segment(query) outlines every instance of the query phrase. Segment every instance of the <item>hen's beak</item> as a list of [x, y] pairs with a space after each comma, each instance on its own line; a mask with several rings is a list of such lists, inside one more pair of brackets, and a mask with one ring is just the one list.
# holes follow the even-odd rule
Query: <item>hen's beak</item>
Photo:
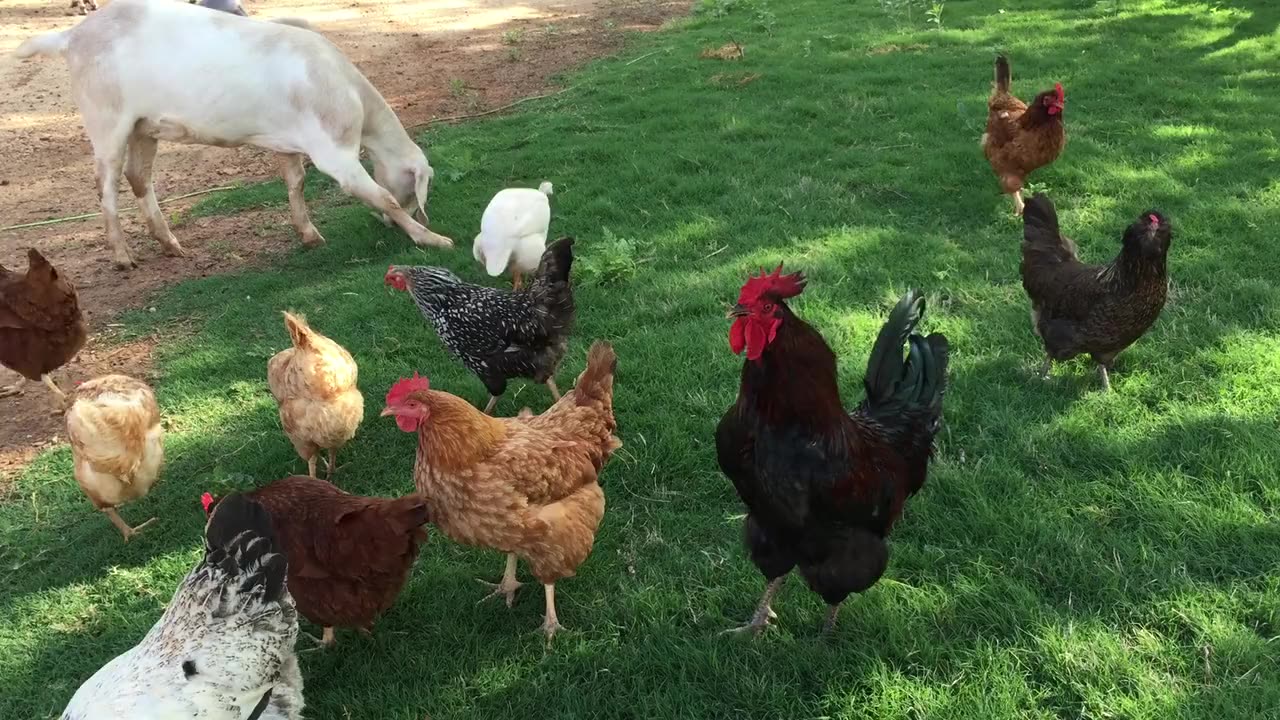
[[747, 308], [741, 304], [737, 304], [726, 312], [726, 318], [734, 318], [746, 316], [750, 312]]
[[395, 414], [395, 409], [391, 406], [386, 406], [380, 413], [380, 417], [390, 416]]

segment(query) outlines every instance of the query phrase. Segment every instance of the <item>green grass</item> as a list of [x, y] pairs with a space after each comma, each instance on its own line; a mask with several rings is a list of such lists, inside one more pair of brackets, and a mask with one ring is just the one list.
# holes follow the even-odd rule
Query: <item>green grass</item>
[[[502, 118], [434, 131], [425, 137], [440, 180], [430, 199], [433, 228], [460, 240], [454, 252], [424, 252], [330, 189], [318, 220], [329, 246], [291, 253], [267, 270], [186, 282], [124, 321], [134, 334], [182, 323], [194, 334], [159, 348], [158, 396], [171, 425], [164, 481], [123, 515], [163, 520], [127, 546], [76, 489], [65, 448], [39, 457], [0, 512], [0, 718], [55, 718], [81, 681], [148, 630], [200, 548], [199, 493], [247, 489], [302, 468], [282, 434], [265, 383], [265, 360], [288, 342], [278, 311], [297, 308], [356, 355], [367, 400], [366, 422], [342, 457], [341, 486], [365, 494], [409, 492], [414, 441], [376, 414], [389, 384], [415, 369], [470, 401], [483, 400], [483, 386], [447, 356], [410, 303], [380, 282], [388, 263], [440, 263], [487, 283], [468, 247], [487, 199], [500, 187], [555, 181], [553, 233], [579, 237], [579, 326], [560, 384], [577, 375], [590, 340], [607, 337], [618, 347], [617, 412], [625, 447], [603, 473], [609, 507], [592, 557], [559, 590], [560, 617], [569, 629], [548, 652], [538, 634], [542, 594], [527, 587], [515, 608], [475, 604], [503, 558], [432, 535], [406, 591], [369, 639], [346, 631], [336, 651], [303, 655], [309, 718], [957, 718], [1263, 718], [1280, 706], [1280, 441], [1280, 291], [1277, 64], [1280, 5], [1238, 0], [1207, 2], [1045, 0], [947, 3], [942, 31], [895, 2], [716, 0], [683, 22], [565, 80], [577, 88]], [[848, 602], [835, 639], [816, 640], [823, 605], [794, 578], [780, 595], [778, 628], [754, 643], [717, 635], [749, 615], [763, 583], [740, 548], [740, 503], [714, 463], [713, 425], [735, 396], [740, 359], [729, 352], [723, 310], [749, 269], [783, 260], [812, 278], [794, 308], [819, 327], [839, 354], [846, 404], [855, 403], [869, 345], [890, 304], [909, 286], [930, 298], [926, 327], [951, 337], [955, 358], [938, 463], [893, 536], [890, 570], [874, 589]], [[1120, 358], [1109, 396], [1084, 362], [1059, 368], [1047, 384], [1031, 374], [1040, 358], [1017, 273], [1020, 230], [978, 149], [995, 50], [1011, 54], [1016, 89], [1025, 97], [1059, 79], [1066, 86], [1070, 140], [1062, 159], [1033, 178], [1058, 201], [1064, 225], [1090, 260], [1111, 258], [1123, 226], [1153, 205], [1176, 222], [1170, 268], [1177, 293], [1154, 329]], [[280, 184], [230, 191], [196, 213], [284, 203]], [[515, 383], [499, 411], [546, 407], [545, 389]], [[736, 40], [746, 48], [741, 61], [699, 60], [699, 50]]]

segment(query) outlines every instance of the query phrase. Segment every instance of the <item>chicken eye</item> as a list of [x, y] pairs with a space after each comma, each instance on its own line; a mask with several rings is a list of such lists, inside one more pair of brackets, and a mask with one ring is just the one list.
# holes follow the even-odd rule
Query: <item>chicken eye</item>
[[768, 302], [764, 304], [763, 308], [766, 313], [774, 311], [774, 304]]

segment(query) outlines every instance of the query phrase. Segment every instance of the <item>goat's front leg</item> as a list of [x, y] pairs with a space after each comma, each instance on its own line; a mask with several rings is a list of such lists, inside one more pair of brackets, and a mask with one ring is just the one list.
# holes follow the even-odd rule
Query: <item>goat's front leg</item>
[[324, 244], [325, 240], [310, 219], [304, 196], [304, 184], [305, 172], [302, 154], [279, 153], [276, 158], [288, 192], [291, 220], [292, 224], [301, 237], [302, 244], [306, 247], [317, 247]]
[[157, 240], [168, 255], [176, 257], [184, 257], [185, 253], [168, 226], [158, 203], [153, 186], [153, 164], [159, 142], [153, 138], [135, 133], [130, 137], [124, 172], [127, 180], [136, 198], [151, 235]]
[[358, 153], [335, 148], [326, 152], [313, 152], [309, 154], [318, 169], [335, 179], [344, 191], [384, 213], [410, 236], [411, 240], [417, 245], [449, 248], [453, 246], [452, 240], [431, 231], [413, 219], [388, 190], [377, 184], [359, 162]]

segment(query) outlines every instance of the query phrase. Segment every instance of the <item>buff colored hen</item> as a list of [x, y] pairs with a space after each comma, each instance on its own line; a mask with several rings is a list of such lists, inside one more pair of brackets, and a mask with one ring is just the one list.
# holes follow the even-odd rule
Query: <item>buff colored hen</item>
[[73, 455], [74, 477], [88, 498], [122, 533], [126, 542], [157, 519], [152, 518], [138, 526], [130, 527], [116, 511], [119, 506], [145, 496], [157, 480], [164, 461], [163, 430], [158, 406], [152, 389], [144, 382], [122, 375], [106, 375], [78, 385], [71, 398], [71, 405], [66, 415], [66, 424]]
[[283, 317], [294, 346], [275, 354], [268, 362], [268, 381], [271, 392], [279, 404], [279, 412], [284, 431], [301, 458], [307, 462], [309, 475], [316, 477], [316, 459], [320, 449], [328, 450], [327, 478], [333, 475], [336, 451], [352, 439], [363, 417], [363, 397], [357, 388], [358, 368], [351, 354], [336, 342], [310, 328], [304, 317], [285, 312]]

